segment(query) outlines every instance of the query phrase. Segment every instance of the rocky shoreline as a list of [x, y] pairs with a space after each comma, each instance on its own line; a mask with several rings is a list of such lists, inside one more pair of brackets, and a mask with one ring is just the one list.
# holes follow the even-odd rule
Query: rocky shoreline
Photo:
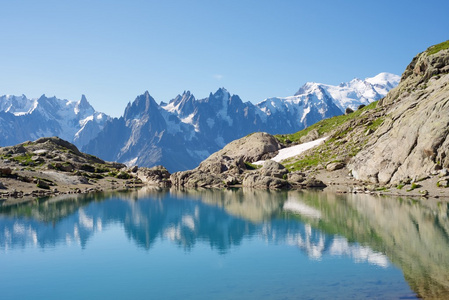
[[[382, 185], [356, 180], [344, 163], [330, 163], [326, 167], [316, 168], [307, 172], [290, 171], [281, 164], [269, 159], [277, 154], [282, 145], [272, 136], [266, 133], [255, 133], [234, 142], [212, 155], [195, 169], [171, 174], [162, 165], [151, 168], [127, 167], [122, 164], [106, 162], [78, 151], [75, 146], [57, 138], [46, 138], [12, 147], [0, 148], [3, 159], [0, 163], [0, 202], [15, 203], [31, 201], [37, 198], [76, 194], [84, 194], [136, 189], [146, 186], [156, 186], [161, 188], [192, 189], [215, 189], [238, 188], [272, 189], [319, 189], [336, 193], [360, 193], [390, 196], [434, 198], [441, 198], [449, 201], [449, 189], [445, 188], [449, 181], [449, 171], [442, 169], [425, 178], [411, 180], [400, 185]], [[267, 159], [261, 167], [251, 163], [263, 159]]]

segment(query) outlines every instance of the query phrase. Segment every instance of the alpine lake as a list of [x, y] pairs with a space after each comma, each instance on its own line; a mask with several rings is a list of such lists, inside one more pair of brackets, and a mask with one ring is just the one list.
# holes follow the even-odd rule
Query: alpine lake
[[0, 205], [0, 299], [367, 299], [414, 299], [419, 298], [448, 299], [449, 290], [449, 203], [438, 199], [391, 198], [362, 194], [334, 194], [317, 191], [266, 191], [247, 189], [223, 190], [186, 190], [146, 188], [134, 191], [47, 198], [23, 204]]

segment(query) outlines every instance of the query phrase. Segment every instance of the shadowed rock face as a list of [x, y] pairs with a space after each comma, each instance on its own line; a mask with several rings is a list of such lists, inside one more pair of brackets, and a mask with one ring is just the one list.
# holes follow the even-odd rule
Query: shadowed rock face
[[381, 184], [397, 183], [408, 178], [419, 178], [429, 175], [432, 171], [449, 167], [449, 48], [430, 55], [428, 50], [415, 57], [403, 74], [400, 85], [390, 92], [379, 104], [386, 112], [387, 117], [384, 122], [373, 135], [371, 139], [363, 150], [358, 153], [348, 166], [355, 178]]

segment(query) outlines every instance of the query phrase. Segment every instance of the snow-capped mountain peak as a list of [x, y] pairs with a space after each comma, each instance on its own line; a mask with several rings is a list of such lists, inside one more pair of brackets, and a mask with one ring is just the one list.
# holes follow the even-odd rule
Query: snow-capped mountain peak
[[306, 94], [311, 93], [317, 89], [319, 88], [320, 83], [311, 82], [307, 82], [301, 87], [299, 89], [295, 94], [295, 96], [302, 95]]
[[81, 112], [88, 112], [91, 114], [93, 114], [94, 110], [93, 108], [87, 100], [84, 94], [83, 94], [81, 98], [76, 104], [74, 110], [75, 114], [79, 114]]
[[298, 97], [305, 97], [307, 94], [309, 99], [313, 94], [318, 99], [323, 100], [327, 94], [343, 113], [347, 107], [355, 109], [362, 104], [366, 105], [383, 97], [394, 87], [399, 83], [400, 76], [385, 72], [364, 80], [357, 78], [355, 78], [348, 82], [341, 83], [337, 86], [319, 83], [308, 82], [301, 87], [295, 95]]
[[17, 116], [23, 115], [29, 113], [35, 109], [36, 103], [36, 99], [33, 100], [29, 99], [24, 95], [19, 96], [9, 95], [5, 95], [0, 97], [0, 111], [11, 113]]
[[110, 117], [102, 113], [96, 112], [83, 94], [79, 102], [66, 100], [62, 100], [55, 97], [48, 98], [45, 94], [36, 99], [29, 99], [24, 96], [0, 96], [0, 112], [4, 112], [0, 116], [0, 146], [13, 145], [29, 140], [34, 140], [40, 137], [51, 136], [58, 136], [81, 147], [96, 136]]
[[370, 78], [366, 78], [365, 80], [373, 85], [385, 85], [383, 86], [390, 85], [394, 86], [398, 85], [401, 77], [397, 75], [385, 72], [384, 72]]

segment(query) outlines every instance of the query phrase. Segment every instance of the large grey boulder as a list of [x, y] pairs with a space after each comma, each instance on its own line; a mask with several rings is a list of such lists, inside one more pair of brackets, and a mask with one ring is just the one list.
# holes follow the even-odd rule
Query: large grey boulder
[[300, 172], [296, 171], [298, 172], [295, 172], [289, 173], [287, 178], [290, 183], [293, 184], [297, 185], [302, 183], [306, 180], [306, 176], [304, 173]]
[[270, 189], [283, 189], [288, 188], [291, 186], [287, 180], [269, 176], [265, 176], [257, 172], [253, 172], [255, 173], [248, 173], [244, 178], [242, 183], [243, 187], [257, 188]]
[[171, 182], [173, 186], [191, 188], [220, 188], [225, 186], [225, 181], [220, 175], [209, 173], [202, 172], [201, 170], [187, 170], [189, 171], [184, 171], [173, 173], [170, 178]]
[[281, 164], [272, 160], [269, 160], [265, 161], [263, 166], [259, 171], [262, 176], [266, 176], [280, 178], [284, 178], [288, 174], [288, 170]]
[[138, 168], [135, 172], [137, 176], [142, 182], [147, 184], [150, 185], [155, 185], [160, 186], [167, 187], [171, 185], [170, 180], [170, 174], [166, 168], [162, 166], [154, 166], [156, 167], [148, 168], [144, 167], [140, 168]]
[[244, 177], [242, 184], [245, 187], [259, 188], [268, 189], [283, 189], [291, 187], [290, 183], [286, 180], [288, 171], [284, 166], [272, 160], [266, 160], [262, 168], [256, 171], [246, 174]]
[[252, 162], [269, 159], [277, 155], [279, 149], [281, 149], [281, 145], [275, 137], [265, 132], [256, 132], [240, 139], [234, 141], [225, 146], [222, 150], [216, 152], [205, 160], [214, 160], [218, 157], [222, 157], [226, 156], [237, 161]]

